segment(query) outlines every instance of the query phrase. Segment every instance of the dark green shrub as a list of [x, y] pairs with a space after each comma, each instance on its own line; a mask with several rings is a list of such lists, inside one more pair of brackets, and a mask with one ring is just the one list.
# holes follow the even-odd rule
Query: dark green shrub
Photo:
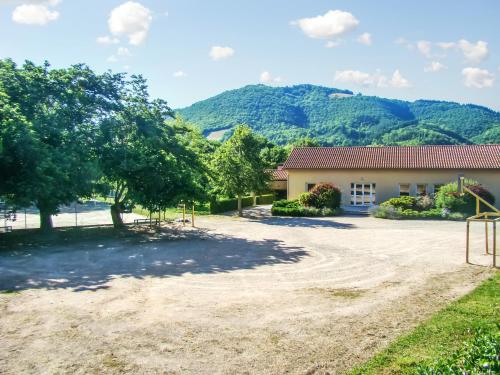
[[284, 208], [296, 208], [301, 207], [300, 202], [299, 204], [298, 200], [280, 200], [273, 202], [273, 208], [277, 207]]
[[415, 209], [417, 204], [417, 200], [415, 197], [409, 196], [404, 196], [400, 197], [392, 198], [380, 204], [382, 205], [379, 206], [386, 207], [390, 206], [392, 207], [403, 210], [408, 209]]
[[271, 204], [273, 203], [275, 199], [275, 195], [273, 194], [264, 194], [266, 195], [261, 195], [257, 197], [257, 204], [260, 205], [266, 205]]
[[319, 208], [328, 208], [335, 209], [340, 207], [341, 199], [341, 193], [339, 189], [331, 184], [327, 183], [317, 184], [310, 192], [310, 193], [315, 196], [314, 203], [314, 207]]
[[[210, 203], [210, 213], [213, 214], [221, 213], [231, 211], [238, 210], [238, 204], [236, 198], [223, 198], [221, 199], [215, 200]], [[252, 206], [254, 201], [253, 197], [250, 196], [242, 198], [242, 207], [248, 207]]]

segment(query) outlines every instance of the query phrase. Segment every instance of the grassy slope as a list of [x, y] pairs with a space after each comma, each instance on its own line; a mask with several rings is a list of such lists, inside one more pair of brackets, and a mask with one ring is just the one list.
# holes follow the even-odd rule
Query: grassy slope
[[399, 338], [388, 347], [362, 366], [351, 371], [350, 375], [367, 374], [415, 374], [416, 364], [432, 364], [436, 359], [446, 357], [461, 347], [464, 341], [469, 341], [472, 337], [473, 331], [478, 328], [498, 332], [500, 320], [500, 271], [494, 276], [486, 281], [474, 291], [449, 305], [407, 335]]

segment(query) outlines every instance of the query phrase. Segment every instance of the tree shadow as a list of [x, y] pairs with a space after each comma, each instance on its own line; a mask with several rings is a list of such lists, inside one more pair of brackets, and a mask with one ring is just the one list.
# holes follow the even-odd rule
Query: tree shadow
[[259, 218], [248, 218], [252, 221], [259, 222], [268, 225], [272, 225], [290, 227], [322, 228], [348, 229], [352, 229], [356, 227], [354, 224], [337, 222], [330, 220], [319, 218], [297, 217], [263, 217]]
[[83, 291], [94, 291], [110, 288], [109, 282], [114, 278], [127, 277], [139, 279], [150, 277], [164, 278], [181, 276], [185, 274], [207, 274], [226, 273], [246, 269], [255, 269], [262, 266], [297, 263], [309, 255], [303, 248], [287, 246], [281, 241], [272, 239], [259, 241], [252, 241], [240, 238], [197, 231], [182, 239], [172, 240], [168, 235], [150, 236], [136, 236], [129, 238], [66, 244], [0, 252], [0, 293], [30, 289], [52, 289], [69, 288], [76, 292]]

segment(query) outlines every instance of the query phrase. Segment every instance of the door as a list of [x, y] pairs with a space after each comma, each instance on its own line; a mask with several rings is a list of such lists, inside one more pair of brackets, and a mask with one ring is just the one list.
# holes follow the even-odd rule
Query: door
[[372, 205], [376, 203], [376, 185], [373, 183], [351, 183], [351, 205], [356, 206], [368, 206]]

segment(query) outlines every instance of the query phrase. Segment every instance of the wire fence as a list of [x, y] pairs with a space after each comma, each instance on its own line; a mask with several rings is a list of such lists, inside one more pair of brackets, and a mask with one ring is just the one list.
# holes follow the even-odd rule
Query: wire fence
[[[112, 221], [110, 213], [110, 204], [105, 202], [91, 200], [86, 202], [80, 203], [76, 202], [70, 205], [60, 207], [58, 214], [52, 216], [54, 227], [76, 227], [106, 225], [111, 225]], [[0, 224], [1, 231], [5, 231], [21, 229], [35, 229], [40, 227], [40, 220], [39, 211], [36, 207], [32, 207], [15, 211], [5, 206], [1, 209]], [[122, 215], [124, 223], [132, 223], [137, 219], [143, 219], [145, 216], [134, 213], [124, 213]]]

